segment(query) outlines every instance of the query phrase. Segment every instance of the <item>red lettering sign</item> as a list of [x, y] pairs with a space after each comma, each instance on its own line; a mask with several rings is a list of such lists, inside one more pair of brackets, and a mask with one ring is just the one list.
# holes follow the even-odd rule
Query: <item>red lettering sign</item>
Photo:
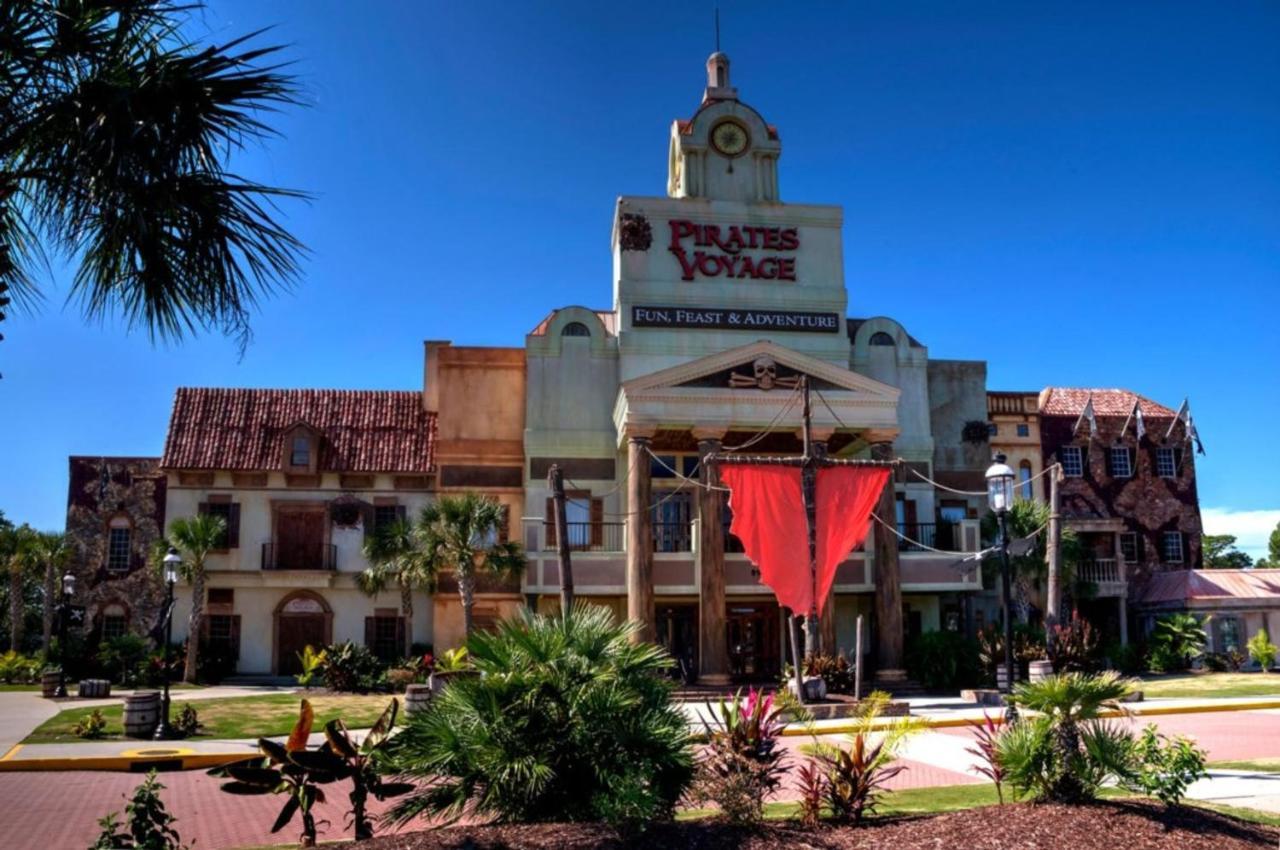
[[[699, 224], [689, 220], [669, 220], [671, 236], [669, 249], [679, 262], [682, 280], [694, 280], [696, 276], [711, 277], [722, 276], [739, 279], [796, 281], [796, 258], [780, 256], [775, 252], [790, 252], [798, 250], [800, 243], [797, 228], [766, 227], [743, 225], [720, 226]], [[776, 253], [758, 257], [742, 254], [746, 250], [762, 250]], [[688, 250], [685, 243], [690, 239], [692, 249], [703, 248], [716, 250]]]

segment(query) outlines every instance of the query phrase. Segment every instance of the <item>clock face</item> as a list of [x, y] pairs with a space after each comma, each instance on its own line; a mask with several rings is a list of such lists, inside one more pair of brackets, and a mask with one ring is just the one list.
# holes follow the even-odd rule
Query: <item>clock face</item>
[[710, 138], [713, 147], [720, 153], [729, 157], [735, 157], [741, 155], [749, 145], [749, 135], [747, 129], [736, 121], [726, 120], [716, 125], [711, 131]]

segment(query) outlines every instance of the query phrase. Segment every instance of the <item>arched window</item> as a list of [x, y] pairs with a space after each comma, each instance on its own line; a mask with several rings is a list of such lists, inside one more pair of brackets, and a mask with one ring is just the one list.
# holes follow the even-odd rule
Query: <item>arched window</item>
[[873, 334], [868, 343], [873, 346], [893, 346], [897, 344], [894, 339], [888, 332], [880, 331]]
[[561, 333], [562, 337], [591, 337], [590, 331], [586, 325], [580, 322], [575, 321], [565, 325]]
[[107, 640], [125, 635], [128, 630], [128, 613], [124, 606], [118, 603], [114, 603], [106, 606], [102, 609], [101, 618], [102, 629], [101, 636], [103, 640]]
[[129, 518], [125, 516], [118, 516], [111, 519], [108, 529], [106, 566], [108, 570], [117, 571], [127, 571], [131, 564], [132, 524]]
[[1031, 484], [1032, 471], [1031, 462], [1024, 460], [1019, 465], [1019, 480], [1021, 483], [1021, 498], [1028, 501], [1033, 500], [1032, 482]]

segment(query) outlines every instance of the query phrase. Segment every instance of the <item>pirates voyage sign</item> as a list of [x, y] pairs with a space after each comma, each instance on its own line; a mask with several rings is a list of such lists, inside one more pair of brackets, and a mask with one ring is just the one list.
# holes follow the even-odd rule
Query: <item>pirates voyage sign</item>
[[632, 309], [632, 327], [694, 328], [838, 333], [840, 329], [838, 313], [783, 311], [747, 309], [730, 309], [634, 305]]
[[[694, 280], [695, 276], [758, 280], [796, 281], [796, 258], [792, 255], [800, 246], [798, 228], [742, 225], [733, 225], [722, 228], [718, 225], [700, 224], [687, 220], [669, 220], [671, 239], [668, 247], [679, 263], [682, 280]], [[765, 252], [753, 256], [744, 251]]]

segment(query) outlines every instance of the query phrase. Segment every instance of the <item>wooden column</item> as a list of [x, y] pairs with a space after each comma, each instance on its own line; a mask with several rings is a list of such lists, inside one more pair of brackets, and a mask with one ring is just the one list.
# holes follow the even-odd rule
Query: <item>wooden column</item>
[[633, 640], [651, 642], [656, 639], [655, 624], [656, 620], [653, 585], [653, 544], [651, 524], [651, 460], [647, 450], [649, 443], [648, 435], [628, 435], [628, 474], [626, 578], [628, 619], [641, 625]]
[[[899, 561], [898, 538], [882, 525], [874, 523], [875, 577], [875, 608], [877, 627], [877, 679], [906, 678], [903, 669], [903, 635], [902, 602]], [[896, 524], [894, 475], [891, 474], [875, 510], [883, 522]], [[876, 460], [893, 460], [892, 443], [877, 443], [872, 446], [872, 458]]]
[[[838, 651], [835, 603], [835, 581], [826, 597], [823, 609], [819, 619], [819, 652], [833, 655]], [[832, 432], [830, 430], [813, 428], [811, 447], [813, 452], [816, 456], [826, 458], [828, 451], [828, 441]]]
[[[727, 638], [723, 517], [722, 509], [724, 493], [705, 485], [719, 486], [718, 470], [715, 464], [701, 463], [700, 468], [700, 482], [705, 486], [698, 490], [697, 506], [699, 523], [698, 565], [700, 578], [699, 613], [699, 678], [702, 683], [714, 685], [728, 685], [730, 667]], [[720, 439], [706, 438], [698, 441], [699, 456], [703, 458], [721, 449]]]

